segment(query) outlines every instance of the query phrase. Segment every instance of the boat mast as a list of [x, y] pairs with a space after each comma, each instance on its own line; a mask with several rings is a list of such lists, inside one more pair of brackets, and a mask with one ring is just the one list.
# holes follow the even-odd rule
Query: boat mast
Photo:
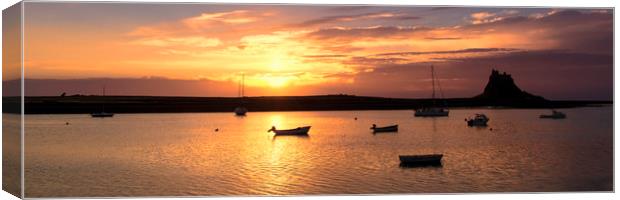
[[434, 67], [435, 66], [431, 65], [431, 70], [432, 86], [432, 90], [433, 88], [432, 95], [432, 100], [433, 106], [436, 106], [437, 105], [436, 100], [435, 84], [435, 80]]
[[244, 76], [246, 75], [242, 74], [241, 87], [241, 97], [244, 97]]
[[102, 102], [103, 100], [102, 107], [102, 113], [106, 112], [105, 111], [105, 84], [103, 87], [103, 95]]
[[243, 91], [242, 87], [243, 83], [243, 75], [242, 76], [242, 80], [241, 78], [238, 82], [238, 86], [237, 95], [238, 97], [242, 97], [243, 95]]
[[433, 101], [435, 98], [435, 82], [434, 71], [434, 67], [435, 66], [431, 65], [431, 69], [432, 85], [432, 90], [433, 88], [432, 96]]

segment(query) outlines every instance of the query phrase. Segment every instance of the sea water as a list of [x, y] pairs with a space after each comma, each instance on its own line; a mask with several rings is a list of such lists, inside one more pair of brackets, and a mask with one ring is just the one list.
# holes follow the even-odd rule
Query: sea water
[[[25, 197], [147, 196], [274, 195], [427, 193], [609, 191], [613, 189], [613, 110], [611, 106], [567, 109], [559, 109], [569, 117], [559, 120], [538, 118], [539, 114], [549, 114], [550, 110], [532, 109], [452, 109], [449, 117], [429, 118], [414, 117], [413, 110], [370, 111], [274, 112], [248, 112], [247, 117], [237, 117], [232, 113], [128, 114], [117, 114], [112, 118], [91, 118], [88, 114], [68, 115], [25, 115]], [[398, 155], [443, 153], [442, 166], [400, 167]], [[282, 129], [312, 126], [308, 136], [276, 136], [266, 131], [273, 126]], [[485, 113], [490, 119], [488, 127], [468, 127], [464, 119], [476, 113]], [[383, 126], [399, 124], [399, 132], [374, 134], [369, 128], [373, 125]]]

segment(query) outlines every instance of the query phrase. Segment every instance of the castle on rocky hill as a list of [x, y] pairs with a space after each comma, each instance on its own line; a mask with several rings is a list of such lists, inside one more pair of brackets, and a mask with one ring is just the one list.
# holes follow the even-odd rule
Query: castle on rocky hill
[[502, 106], [511, 106], [524, 104], [541, 103], [547, 102], [547, 100], [540, 96], [533, 95], [527, 92], [522, 90], [515, 84], [514, 80], [511, 75], [504, 72], [500, 73], [499, 71], [494, 69], [491, 73], [489, 80], [482, 94], [475, 96], [474, 99], [484, 102], [489, 105]]

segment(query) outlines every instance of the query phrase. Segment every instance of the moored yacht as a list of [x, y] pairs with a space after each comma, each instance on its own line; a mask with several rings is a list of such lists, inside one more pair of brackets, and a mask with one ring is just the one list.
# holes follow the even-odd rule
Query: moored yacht
[[[100, 112], [95, 112], [91, 113], [91, 117], [100, 118], [109, 117], [113, 117], [114, 115], [114, 114], [109, 112], [105, 112], [105, 103], [102, 103], [102, 108]], [[103, 93], [102, 97], [105, 97], [105, 85], [103, 88]]]
[[[237, 107], [236, 107], [234, 111], [235, 115], [238, 116], [245, 116], [248, 111], [249, 110], [242, 105], [241, 105]], [[243, 101], [244, 95], [244, 75], [242, 75], [242, 79], [241, 79], [239, 87], [238, 94], [241, 99], [241, 101]], [[240, 103], [243, 104], [243, 103], [244, 102]]]
[[486, 115], [482, 114], [474, 114], [476, 115], [472, 118], [466, 119], [468, 127], [469, 126], [487, 126], [487, 122], [490, 120]]
[[[446, 108], [436, 106], [436, 99], [435, 82], [435, 78], [434, 67], [432, 64], [431, 66], [431, 67], [432, 88], [433, 88], [432, 94], [433, 106], [431, 107], [425, 107], [416, 109], [414, 115], [416, 117], [441, 117], [448, 116], [450, 111]], [[439, 82], [438, 81], [437, 84], [440, 88], [441, 92], [441, 88]]]

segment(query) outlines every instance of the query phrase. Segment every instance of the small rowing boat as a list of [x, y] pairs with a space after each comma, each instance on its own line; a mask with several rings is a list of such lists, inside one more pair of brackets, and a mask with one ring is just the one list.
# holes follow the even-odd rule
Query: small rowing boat
[[401, 164], [406, 165], [424, 165], [441, 164], [441, 160], [443, 156], [443, 154], [427, 154], [425, 155], [399, 155], [399, 158], [401, 162]]
[[369, 129], [373, 130], [373, 133], [386, 132], [397, 132], [398, 130], [398, 125], [387, 126], [383, 127], [377, 127], [376, 124], [372, 124], [374, 125]]
[[271, 126], [273, 127], [267, 131], [270, 132], [274, 132], [276, 136], [277, 135], [308, 135], [309, 129], [310, 131], [311, 126], [300, 127], [293, 129], [281, 130], [277, 130], [275, 126]]

